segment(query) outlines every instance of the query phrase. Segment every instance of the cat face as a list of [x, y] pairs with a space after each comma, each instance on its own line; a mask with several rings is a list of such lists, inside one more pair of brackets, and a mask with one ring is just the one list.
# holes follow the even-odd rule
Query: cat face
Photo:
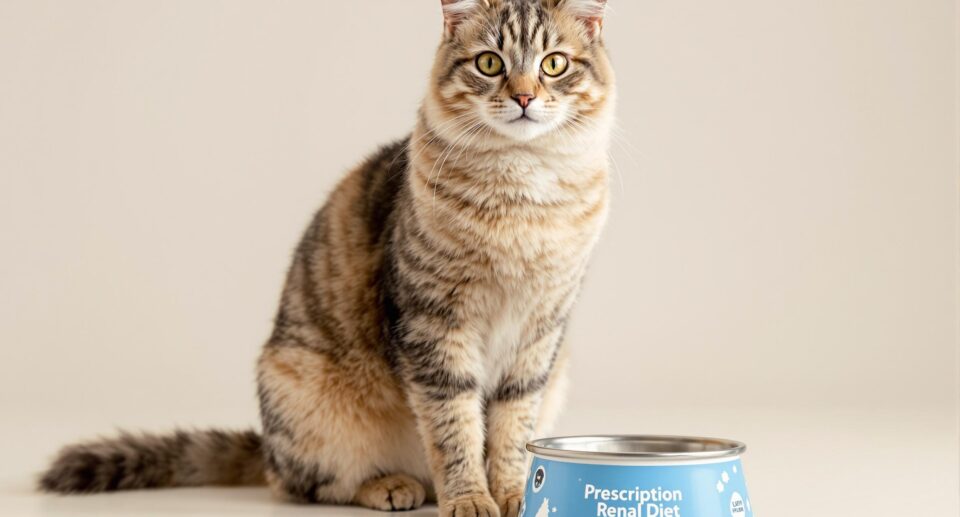
[[560, 133], [573, 136], [582, 131], [591, 130], [610, 110], [613, 100], [613, 76], [601, 38], [602, 17], [606, 0], [442, 0], [445, 23], [445, 37], [438, 52], [427, 104], [435, 126], [446, 125], [448, 134], [471, 132], [498, 136], [509, 141], [526, 142], [551, 133]]

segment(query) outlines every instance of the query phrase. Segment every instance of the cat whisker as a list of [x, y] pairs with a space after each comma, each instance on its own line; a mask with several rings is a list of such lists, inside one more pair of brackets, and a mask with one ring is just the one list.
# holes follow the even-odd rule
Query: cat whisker
[[431, 170], [427, 177], [429, 182], [434, 170], [439, 166], [437, 173], [437, 178], [434, 182], [433, 203], [432, 207], [435, 212], [437, 189], [444, 164], [459, 142], [460, 142], [476, 128], [482, 126], [482, 124], [476, 121], [474, 124], [464, 131], [459, 134], [453, 142], [449, 143], [441, 154], [437, 157]]
[[[391, 168], [398, 159], [406, 155], [409, 150], [416, 144], [423, 142], [426, 138], [430, 137], [429, 141], [426, 141], [424, 145], [428, 146], [442, 136], [441, 132], [457, 125], [461, 121], [466, 118], [475, 116], [472, 112], [467, 112], [452, 118], [434, 127], [426, 127], [423, 134], [416, 138], [411, 136], [396, 157], [390, 163]], [[408, 158], [408, 162], [412, 162], [420, 153]]]
[[[598, 127], [596, 123], [588, 119], [583, 118], [580, 114], [574, 114], [568, 121], [571, 126], [583, 130], [594, 130]], [[625, 186], [624, 186], [622, 170], [612, 153], [608, 151], [607, 155], [613, 165], [614, 170], [617, 176], [619, 185], [620, 187], [621, 195], [625, 195]], [[583, 143], [582, 135], [578, 142]]]

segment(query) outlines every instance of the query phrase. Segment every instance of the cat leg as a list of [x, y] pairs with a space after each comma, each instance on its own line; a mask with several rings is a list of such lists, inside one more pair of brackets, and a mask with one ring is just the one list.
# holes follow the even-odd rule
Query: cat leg
[[418, 508], [423, 504], [426, 494], [424, 486], [414, 478], [403, 474], [393, 474], [371, 479], [360, 486], [355, 497], [355, 503], [373, 509], [388, 511], [410, 510]]
[[[374, 493], [362, 487], [385, 472], [404, 473], [422, 479], [429, 479], [413, 415], [386, 364], [378, 366], [379, 356], [360, 357], [334, 356], [315, 347], [292, 343], [270, 343], [264, 350], [258, 366], [259, 393], [264, 433], [263, 444], [268, 483], [281, 499], [304, 503], [366, 503]], [[412, 503], [422, 503], [422, 498], [412, 497]], [[362, 353], [357, 348], [350, 353]], [[414, 495], [419, 494], [411, 484]], [[361, 492], [370, 497], [361, 498]]]
[[439, 340], [401, 345], [410, 399], [433, 477], [441, 516], [499, 517], [497, 506], [489, 493], [484, 465], [484, 438], [483, 397], [473, 370], [478, 361], [471, 352], [470, 339], [455, 340], [448, 336]]
[[557, 328], [518, 352], [517, 359], [488, 403], [487, 414], [487, 471], [491, 492], [498, 505], [502, 517], [517, 517], [522, 500], [528, 465], [525, 444], [532, 439], [537, 425], [545, 388], [551, 380], [558, 344], [563, 329]]
[[569, 358], [569, 352], [567, 346], [561, 341], [547, 384], [544, 388], [540, 411], [533, 437], [535, 439], [549, 437], [564, 406], [566, 399], [569, 380], [568, 374]]

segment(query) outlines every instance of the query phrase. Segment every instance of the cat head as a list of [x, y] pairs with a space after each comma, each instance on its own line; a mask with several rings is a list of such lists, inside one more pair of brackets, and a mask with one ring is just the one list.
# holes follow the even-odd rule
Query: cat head
[[451, 138], [470, 131], [485, 129], [484, 137], [510, 143], [533, 141], [541, 137], [563, 135], [574, 137], [583, 132], [597, 130], [609, 120], [614, 98], [614, 77], [601, 36], [606, 0], [441, 0], [444, 19], [444, 37], [437, 54], [428, 95], [424, 107], [429, 124]]

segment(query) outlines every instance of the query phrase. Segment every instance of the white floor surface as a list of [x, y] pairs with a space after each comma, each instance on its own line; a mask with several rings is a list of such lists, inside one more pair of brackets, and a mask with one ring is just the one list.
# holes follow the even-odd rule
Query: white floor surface
[[[889, 516], [957, 517], [960, 513], [957, 421], [949, 411], [930, 409], [772, 409], [768, 408], [652, 409], [641, 410], [573, 409], [564, 414], [557, 434], [603, 433], [695, 434], [736, 438], [748, 443], [749, 450], [743, 459], [754, 509], [760, 517]], [[0, 469], [0, 516], [118, 515], [143, 516], [229, 515], [242, 516], [373, 516], [382, 514], [357, 508], [326, 506], [294, 506], [273, 501], [265, 488], [170, 489], [69, 497], [42, 495], [32, 490], [32, 480], [53, 450], [64, 441], [110, 429], [92, 429], [91, 419], [72, 418], [65, 412], [43, 420], [7, 417], [2, 425], [3, 460]], [[436, 516], [436, 507], [428, 506], [405, 515]]]

